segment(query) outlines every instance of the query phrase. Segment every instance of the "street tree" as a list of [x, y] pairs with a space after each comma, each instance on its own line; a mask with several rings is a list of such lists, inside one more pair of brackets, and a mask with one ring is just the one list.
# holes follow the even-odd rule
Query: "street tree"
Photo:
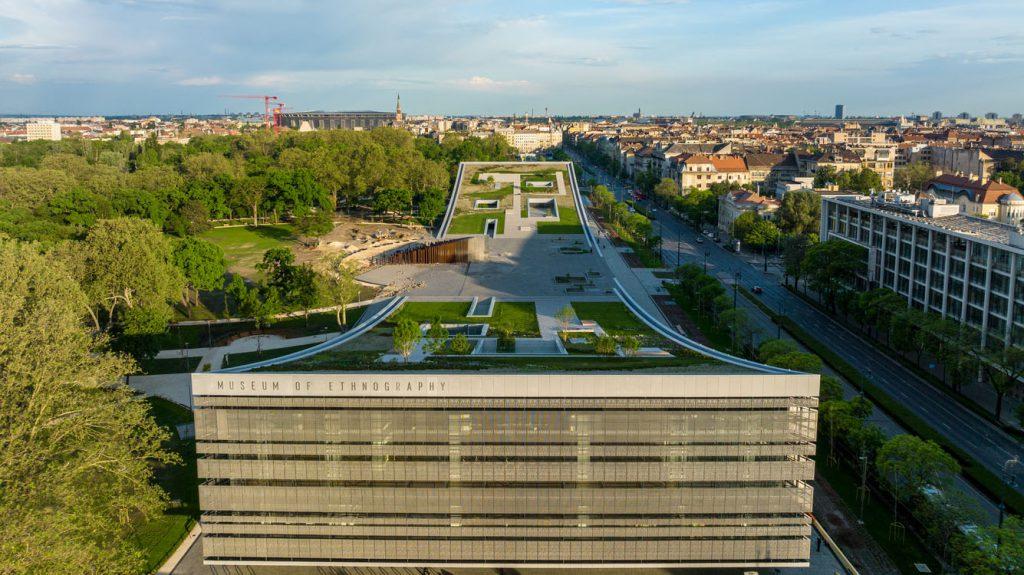
[[1024, 564], [1024, 519], [1017, 516], [1009, 516], [1003, 525], [981, 525], [975, 534], [961, 537], [957, 545], [957, 561], [962, 567], [961, 572], [976, 575], [1002, 575], [1018, 572]]
[[168, 496], [153, 483], [154, 465], [173, 463], [177, 459], [161, 447], [168, 435], [150, 418], [147, 404], [123, 385], [122, 376], [135, 370], [132, 360], [105, 350], [106, 337], [95, 335], [81, 322], [90, 299], [58, 258], [40, 255], [37, 247], [0, 238], [0, 350], [0, 430], [0, 529], [0, 572], [70, 575], [84, 572], [122, 574], [145, 571], [145, 555], [135, 534], [144, 523], [162, 514]]
[[666, 203], [670, 202], [679, 195], [678, 190], [678, 185], [670, 178], [662, 178], [658, 184], [654, 186], [653, 193], [660, 203]]
[[758, 359], [763, 362], [767, 362], [777, 356], [798, 352], [799, 348], [794, 341], [787, 339], [768, 339], [760, 343], [758, 350]]
[[903, 500], [918, 495], [925, 486], [946, 487], [960, 470], [959, 464], [937, 444], [930, 440], [924, 440], [914, 435], [900, 434], [889, 439], [878, 451], [876, 458], [876, 467], [892, 490], [896, 500]]
[[[1020, 378], [1024, 376], [1024, 348], [1016, 345], [1011, 345], [993, 352], [979, 351], [979, 361], [986, 373], [987, 379], [996, 394], [995, 414], [997, 421], [1001, 420], [1002, 411], [1005, 395], [1020, 386]], [[980, 349], [981, 345], [974, 348]]]
[[807, 190], [788, 191], [784, 196], [777, 214], [780, 229], [787, 234], [802, 236], [818, 232], [821, 202], [820, 196], [815, 192]]
[[806, 373], [821, 373], [822, 369], [822, 361], [817, 355], [796, 351], [774, 356], [768, 362], [769, 365]]
[[782, 257], [787, 286], [789, 277], [794, 278], [794, 286], [798, 288], [801, 279], [804, 275], [803, 261], [810, 246], [817, 243], [817, 234], [810, 234], [808, 235], [789, 235], [782, 239]]
[[407, 363], [416, 345], [422, 338], [422, 333], [417, 323], [410, 319], [405, 318], [398, 321], [393, 328], [393, 346], [402, 356]]
[[830, 240], [809, 246], [801, 268], [806, 270], [807, 280], [810, 286], [824, 296], [829, 308], [834, 312], [836, 308], [836, 301], [840, 290], [845, 289], [854, 282], [858, 274], [866, 268], [865, 249], [859, 246], [842, 240]]

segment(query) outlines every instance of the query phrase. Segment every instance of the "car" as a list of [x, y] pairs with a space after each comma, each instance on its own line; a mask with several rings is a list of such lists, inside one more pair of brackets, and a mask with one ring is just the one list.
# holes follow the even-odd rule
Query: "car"
[[763, 288], [760, 286], [754, 285], [751, 290], [753, 294], [760, 295], [763, 293]]
[[696, 243], [700, 244], [704, 243], [704, 238], [700, 236], [697, 236], [696, 239]]

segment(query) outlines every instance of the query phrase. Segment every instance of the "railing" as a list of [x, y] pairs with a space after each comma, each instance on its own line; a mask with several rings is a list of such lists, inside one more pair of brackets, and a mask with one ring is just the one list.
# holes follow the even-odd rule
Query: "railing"
[[457, 239], [443, 240], [430, 244], [408, 247], [391, 253], [374, 256], [371, 260], [372, 265], [430, 264], [441, 263], [464, 263], [469, 261], [469, 244], [470, 238], [455, 238]]

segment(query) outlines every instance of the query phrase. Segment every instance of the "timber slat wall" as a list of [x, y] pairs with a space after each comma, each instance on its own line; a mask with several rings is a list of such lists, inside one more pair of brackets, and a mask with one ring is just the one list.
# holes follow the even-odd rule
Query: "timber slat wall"
[[452, 263], [465, 263], [469, 261], [469, 238], [458, 238], [404, 249], [393, 253], [379, 255], [373, 258], [373, 264], [378, 265], [421, 264]]

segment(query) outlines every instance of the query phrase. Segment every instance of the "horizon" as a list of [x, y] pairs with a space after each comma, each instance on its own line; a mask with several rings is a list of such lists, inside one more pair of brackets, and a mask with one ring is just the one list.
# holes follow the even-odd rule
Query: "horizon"
[[550, 112], [560, 116], [629, 115], [638, 108], [653, 116], [829, 115], [835, 104], [845, 104], [848, 116], [867, 117], [969, 113], [1008, 116], [1021, 111], [1015, 95], [1024, 87], [1024, 37], [1015, 24], [1024, 20], [1024, 5], [1007, 0], [885, 3], [875, 0], [848, 7], [821, 0], [634, 0], [572, 1], [553, 6], [535, 1], [509, 6], [490, 1], [477, 3], [437, 0], [407, 6], [400, 3], [284, 6], [267, 2], [245, 3], [229, 0], [211, 5], [190, 1], [128, 0], [105, 2], [82, 0], [39, 4], [0, 0], [5, 15], [0, 20], [0, 97], [8, 115], [57, 116], [207, 115], [256, 112], [262, 105], [223, 98], [223, 94], [271, 94], [280, 96], [290, 110], [391, 110], [399, 92], [407, 115], [487, 116]]

